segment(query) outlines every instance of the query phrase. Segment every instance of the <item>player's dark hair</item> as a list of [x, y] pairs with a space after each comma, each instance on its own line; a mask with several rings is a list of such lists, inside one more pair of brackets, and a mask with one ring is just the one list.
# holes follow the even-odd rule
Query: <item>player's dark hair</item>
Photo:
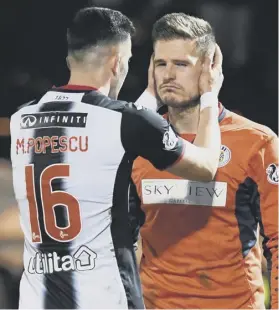
[[182, 13], [171, 13], [164, 16], [154, 23], [152, 33], [152, 39], [154, 44], [159, 40], [187, 39], [196, 41], [196, 45], [199, 51], [202, 53], [206, 52], [211, 45], [216, 42], [213, 30], [209, 23], [202, 19]]
[[94, 7], [86, 7], [77, 12], [67, 32], [68, 49], [69, 53], [85, 49], [94, 46], [101, 46], [111, 44], [116, 44], [126, 40], [135, 33], [135, 28], [131, 20], [125, 15], [118, 11], [106, 8]]

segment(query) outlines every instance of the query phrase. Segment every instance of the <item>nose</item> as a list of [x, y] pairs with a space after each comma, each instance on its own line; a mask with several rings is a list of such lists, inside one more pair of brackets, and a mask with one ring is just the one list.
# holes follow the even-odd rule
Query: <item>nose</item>
[[164, 77], [164, 81], [174, 80], [176, 77], [175, 67], [171, 64], [168, 64], [165, 68]]

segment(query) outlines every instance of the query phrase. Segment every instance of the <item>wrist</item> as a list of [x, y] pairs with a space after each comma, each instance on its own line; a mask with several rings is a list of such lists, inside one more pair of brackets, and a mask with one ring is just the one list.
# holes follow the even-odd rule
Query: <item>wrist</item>
[[214, 92], [206, 92], [202, 94], [200, 98], [200, 109], [201, 111], [206, 108], [212, 108], [218, 110], [218, 98], [216, 93]]
[[151, 95], [155, 97], [155, 95], [154, 86], [152, 85], [148, 85], [146, 89], [144, 90], [146, 91], [151, 94]]
[[157, 105], [157, 101], [154, 95], [153, 95], [147, 88], [137, 100], [135, 103], [135, 105], [142, 106], [151, 110], [156, 111], [157, 111], [158, 106]]

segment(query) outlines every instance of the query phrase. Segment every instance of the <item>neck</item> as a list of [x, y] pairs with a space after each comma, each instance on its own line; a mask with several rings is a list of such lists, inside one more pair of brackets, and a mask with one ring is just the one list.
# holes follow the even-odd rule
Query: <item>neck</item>
[[71, 75], [68, 84], [75, 85], [79, 85], [91, 87], [98, 89], [100, 92], [107, 96], [108, 96], [110, 88], [110, 80], [106, 80], [104, 77], [104, 73], [96, 71], [95, 72], [94, 76], [92, 76], [92, 73], [90, 74], [76, 70], [71, 72]]
[[200, 110], [200, 105], [197, 105], [197, 106], [189, 108], [178, 108], [168, 107], [168, 115], [170, 123], [174, 126], [175, 130], [180, 134], [188, 133], [196, 134], [197, 132], [199, 120]]

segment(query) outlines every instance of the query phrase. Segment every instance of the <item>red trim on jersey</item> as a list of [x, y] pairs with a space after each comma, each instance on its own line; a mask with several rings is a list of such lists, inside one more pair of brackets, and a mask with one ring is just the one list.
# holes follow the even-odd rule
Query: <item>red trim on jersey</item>
[[177, 160], [169, 167], [171, 167], [180, 162], [182, 159], [184, 155], [186, 148], [186, 144], [188, 144], [184, 142], [183, 144], [183, 148], [181, 153]]
[[97, 88], [89, 86], [81, 85], [68, 84], [63, 86], [57, 87], [53, 86], [53, 88], [61, 89], [78, 90], [98, 90]]

